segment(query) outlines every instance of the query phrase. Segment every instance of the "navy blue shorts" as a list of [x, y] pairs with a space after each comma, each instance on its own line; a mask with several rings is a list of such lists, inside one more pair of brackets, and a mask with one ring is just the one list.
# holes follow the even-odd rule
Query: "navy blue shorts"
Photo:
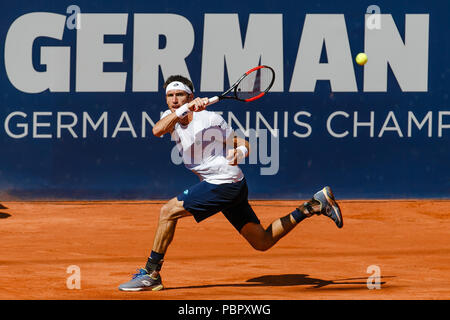
[[248, 189], [245, 177], [241, 181], [234, 183], [218, 184], [213, 184], [203, 181], [189, 188], [177, 196], [177, 199], [184, 202], [183, 206], [185, 210], [191, 213], [198, 223], [220, 211], [221, 211], [228, 220], [235, 228], [239, 232], [245, 224], [252, 222], [260, 224], [259, 220], [248, 202]]

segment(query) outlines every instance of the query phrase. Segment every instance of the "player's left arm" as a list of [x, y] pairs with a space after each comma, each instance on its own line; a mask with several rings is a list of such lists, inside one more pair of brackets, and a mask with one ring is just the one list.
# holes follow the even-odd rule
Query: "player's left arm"
[[241, 160], [248, 156], [250, 153], [250, 145], [248, 141], [244, 139], [231, 134], [229, 138], [227, 139], [226, 144], [228, 146], [233, 146], [228, 150], [227, 155], [227, 157], [226, 157], [229, 162], [229, 164], [234, 166], [241, 162]]

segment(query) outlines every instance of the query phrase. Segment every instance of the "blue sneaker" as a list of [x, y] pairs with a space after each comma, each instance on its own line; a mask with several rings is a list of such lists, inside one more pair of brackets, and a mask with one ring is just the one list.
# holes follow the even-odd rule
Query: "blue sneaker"
[[134, 274], [132, 280], [120, 285], [118, 290], [125, 291], [158, 291], [163, 289], [161, 277], [158, 272], [154, 272], [151, 274], [148, 273], [146, 269], [138, 269], [138, 273]]
[[312, 198], [320, 203], [320, 210], [319, 214], [325, 215], [332, 219], [336, 224], [338, 228], [343, 228], [343, 218], [339, 206], [335, 200], [334, 196], [330, 188], [331, 187], [326, 186], [320, 191], [316, 193]]

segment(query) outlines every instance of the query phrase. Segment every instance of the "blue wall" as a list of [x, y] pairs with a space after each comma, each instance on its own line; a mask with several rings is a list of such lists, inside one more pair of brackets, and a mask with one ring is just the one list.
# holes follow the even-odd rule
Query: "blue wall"
[[[250, 125], [255, 126], [256, 110], [272, 125], [277, 110], [280, 129], [284, 128], [283, 117], [285, 111], [289, 112], [289, 137], [280, 137], [280, 165], [277, 175], [260, 175], [262, 165], [246, 164], [242, 166], [250, 188], [250, 199], [268, 198], [305, 199], [324, 185], [331, 185], [339, 198], [448, 198], [450, 194], [450, 129], [442, 129], [442, 136], [438, 137], [439, 112], [449, 111], [450, 72], [449, 5], [447, 1], [376, 1], [383, 13], [392, 14], [401, 35], [405, 29], [405, 13], [429, 13], [428, 92], [402, 92], [394, 73], [389, 68], [387, 92], [363, 92], [363, 67], [353, 64], [359, 92], [331, 92], [330, 81], [318, 81], [314, 92], [288, 92], [306, 14], [344, 14], [352, 57], [364, 50], [364, 15], [371, 1], [229, 1], [221, 3], [206, 1], [76, 1], [83, 13], [128, 13], [127, 36], [110, 36], [106, 41], [123, 43], [123, 63], [105, 63], [105, 71], [128, 72], [125, 92], [75, 92], [76, 30], [64, 30], [63, 41], [41, 37], [34, 42], [33, 61], [37, 71], [45, 71], [45, 66], [39, 65], [39, 46], [71, 46], [70, 92], [23, 93], [8, 80], [4, 62], [5, 40], [10, 26], [18, 17], [31, 12], [50, 12], [66, 15], [66, 9], [73, 1], [41, 1], [4, 3], [0, 12], [0, 199], [159, 199], [172, 197], [197, 181], [197, 177], [184, 168], [171, 162], [170, 154], [173, 144], [168, 136], [161, 139], [148, 134], [144, 139], [140, 135], [141, 112], [145, 111], [156, 122], [161, 111], [166, 109], [163, 92], [132, 92], [133, 34], [133, 13], [175, 13], [188, 19], [195, 30], [195, 45], [186, 62], [195, 87], [200, 89], [204, 17], [205, 13], [239, 13], [241, 34], [245, 34], [249, 13], [277, 13], [283, 15], [284, 92], [273, 92], [257, 102], [244, 106], [237, 102], [226, 102], [214, 106], [214, 110], [232, 113], [244, 124], [246, 111], [250, 111]], [[56, 138], [56, 115], [57, 111], [69, 111], [77, 114], [79, 122], [84, 111], [94, 119], [107, 110], [110, 123], [108, 138], [103, 138], [99, 132], [90, 132], [86, 139], [81, 138], [81, 127], [77, 127], [78, 138], [74, 138], [65, 130], [61, 138]], [[17, 118], [10, 123], [25, 122], [31, 125], [33, 112], [51, 111], [54, 115], [41, 119], [52, 127], [39, 129], [41, 133], [52, 133], [52, 139], [33, 139], [30, 126], [27, 137], [15, 139], [7, 134], [4, 125], [6, 117], [17, 110], [26, 113], [27, 119]], [[412, 137], [407, 137], [408, 111], [412, 111], [419, 120], [432, 111], [432, 137], [428, 136], [427, 129], [413, 129]], [[116, 138], [111, 138], [112, 131], [123, 111], [127, 111], [139, 137], [133, 138], [129, 132], [119, 132]], [[306, 132], [293, 120], [293, 115], [302, 109], [313, 116], [299, 119], [308, 123], [313, 130], [308, 138], [297, 138], [291, 131]], [[370, 137], [368, 128], [359, 127], [357, 137], [353, 137], [353, 113], [358, 112], [359, 121], [369, 121], [370, 111], [375, 111], [374, 137]], [[345, 111], [350, 118], [338, 117], [332, 125], [338, 132], [349, 131], [349, 135], [343, 138], [331, 137], [326, 128], [327, 117], [335, 111]], [[379, 138], [379, 132], [390, 110], [393, 111], [404, 136], [400, 138], [396, 131], [387, 131]], [[450, 116], [443, 116], [443, 122], [450, 124]], [[212, 96], [212, 92], [204, 93], [197, 91], [197, 95]], [[160, 73], [160, 84], [164, 76]]]

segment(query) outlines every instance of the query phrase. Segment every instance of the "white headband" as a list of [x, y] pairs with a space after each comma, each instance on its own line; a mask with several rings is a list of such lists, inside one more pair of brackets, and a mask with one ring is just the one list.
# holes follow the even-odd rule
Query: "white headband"
[[188, 86], [181, 82], [177, 81], [172, 81], [166, 88], [166, 94], [171, 90], [181, 90], [187, 92], [188, 94], [192, 94], [192, 92]]

